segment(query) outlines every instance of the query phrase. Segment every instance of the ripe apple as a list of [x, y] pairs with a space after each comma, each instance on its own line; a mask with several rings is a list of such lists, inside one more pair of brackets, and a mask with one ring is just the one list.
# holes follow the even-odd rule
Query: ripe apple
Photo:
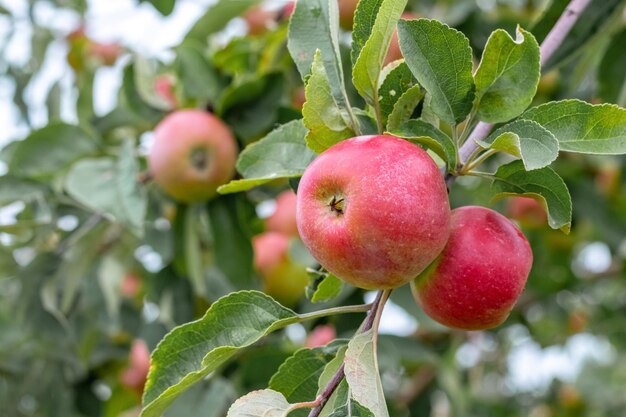
[[522, 227], [533, 228], [540, 228], [545, 226], [547, 221], [547, 214], [544, 208], [537, 200], [527, 197], [515, 196], [508, 199], [505, 214], [510, 218], [518, 221]]
[[120, 291], [122, 295], [127, 298], [133, 298], [138, 294], [141, 289], [141, 285], [142, 285], [140, 276], [133, 272], [127, 272], [124, 277], [121, 283]]
[[339, 16], [340, 21], [340, 25], [343, 29], [348, 30], [352, 30], [355, 11], [357, 7], [359, 0], [338, 0]]
[[318, 156], [305, 171], [299, 184], [297, 199], [297, 225], [303, 241], [315, 258], [329, 271], [353, 285], [367, 289], [384, 289], [397, 287], [413, 279], [434, 260], [444, 247], [449, 235], [450, 208], [445, 183], [437, 166], [428, 154], [416, 145], [394, 136], [377, 135], [352, 138], [334, 145]]
[[129, 367], [121, 374], [121, 380], [123, 384], [141, 394], [143, 391], [147, 378], [150, 367], [150, 353], [146, 344], [142, 339], [135, 339], [132, 344], [129, 356]]
[[320, 325], [314, 328], [312, 332], [308, 336], [305, 342], [305, 347], [312, 348], [326, 345], [327, 344], [336, 339], [336, 331], [333, 325], [325, 324], [327, 325]]
[[305, 267], [294, 262], [289, 257], [289, 237], [283, 234], [276, 232], [266, 232], [253, 238], [254, 260], [254, 264], [255, 268], [262, 278], [264, 285], [264, 291], [284, 305], [289, 306], [295, 305], [302, 296], [309, 281], [307, 272]]
[[266, 220], [266, 230], [271, 231], [278, 232], [288, 236], [298, 236], [298, 232], [296, 220], [296, 202], [297, 198], [295, 192], [288, 190], [281, 193], [276, 200], [276, 209], [272, 215]]
[[451, 216], [451, 234], [444, 250], [430, 266], [414, 281], [413, 291], [417, 301], [429, 316], [440, 323], [450, 327], [468, 330], [477, 330], [495, 327], [504, 322], [523, 289], [532, 265], [532, 252], [529, 244], [522, 232], [506, 217], [488, 208], [472, 206], [453, 209]]
[[255, 36], [263, 34], [272, 28], [276, 23], [278, 15], [277, 11], [267, 9], [261, 5], [254, 7], [245, 12], [244, 18], [248, 26], [248, 33]]
[[227, 126], [220, 120], [211, 114], [200, 110], [188, 110], [177, 111], [165, 117], [158, 125], [155, 130], [154, 144], [148, 158], [149, 170], [157, 184], [175, 199], [184, 202], [195, 202], [207, 200], [215, 195], [217, 187], [232, 178], [237, 155], [237, 146], [234, 138]]
[[169, 104], [170, 108], [178, 108], [178, 100], [176, 96], [174, 91], [175, 85], [175, 78], [171, 75], [167, 74], [163, 74], [156, 77], [154, 81], [154, 88], [156, 92], [165, 102]]

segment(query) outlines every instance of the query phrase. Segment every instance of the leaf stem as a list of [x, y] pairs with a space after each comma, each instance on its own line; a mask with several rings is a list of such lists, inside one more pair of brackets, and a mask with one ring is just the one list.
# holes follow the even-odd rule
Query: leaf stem
[[[314, 402], [318, 404], [311, 411], [307, 417], [318, 417], [322, 411], [328, 400], [337, 388], [345, 376], [345, 362], [339, 368], [320, 395], [319, 395]], [[382, 311], [384, 304], [388, 298], [391, 290], [380, 290], [372, 304], [368, 305], [370, 308], [368, 313], [364, 321], [358, 331], [359, 334], [370, 330], [375, 323], [380, 320], [380, 315]]]
[[335, 307], [316, 311], [308, 313], [297, 315], [297, 321], [310, 320], [337, 314], [353, 313], [357, 313], [368, 312], [373, 306], [373, 304], [364, 304], [360, 305], [355, 305]]
[[460, 175], [464, 175], [480, 165], [487, 159], [498, 152], [496, 149], [489, 149], [476, 158], [470, 158], [470, 159], [461, 170], [459, 173]]
[[[591, 0], [572, 0], [566, 8], [544, 40], [541, 45], [540, 52], [540, 63], [543, 68], [567, 36], [582, 13], [589, 4]], [[478, 147], [477, 140], [482, 140], [489, 134], [493, 127], [493, 124], [480, 121], [470, 134], [468, 138], [459, 150], [460, 161], [462, 166], [466, 163], [469, 157], [475, 152]], [[449, 175], [446, 179], [446, 182], [453, 182], [455, 177]]]

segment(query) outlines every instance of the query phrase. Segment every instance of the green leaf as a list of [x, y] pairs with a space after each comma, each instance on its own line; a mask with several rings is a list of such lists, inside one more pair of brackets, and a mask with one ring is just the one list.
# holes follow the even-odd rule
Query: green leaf
[[353, 83], [360, 95], [366, 99], [371, 106], [378, 106], [378, 92], [381, 69], [389, 47], [397, 23], [406, 6], [407, 0], [384, 0], [376, 14], [374, 25], [371, 29], [371, 33], [360, 52], [353, 69]]
[[404, 138], [410, 141], [426, 147], [432, 150], [446, 162], [448, 171], [453, 170], [457, 164], [457, 154], [456, 147], [453, 140], [446, 134], [425, 121], [419, 120], [410, 120], [404, 123], [394, 130], [389, 133], [393, 135]]
[[341, 291], [343, 287], [343, 281], [339, 279], [339, 278], [332, 274], [328, 273], [319, 283], [311, 297], [311, 301], [314, 303], [325, 302], [330, 300], [338, 296]]
[[624, 53], [624, 45], [626, 45], [626, 28], [613, 37], [609, 45], [599, 66], [597, 79], [599, 84], [599, 95], [606, 101], [616, 103], [622, 106], [626, 106], [626, 70], [626, 53]]
[[337, 143], [343, 140], [354, 136], [354, 132], [346, 122], [346, 116], [336, 102], [331, 92], [329, 82], [324, 65], [322, 61], [319, 49], [312, 64], [312, 73], [305, 88], [306, 99], [302, 111], [304, 124], [309, 130], [306, 136], [307, 146], [315, 152], [320, 153]]
[[209, 381], [201, 382], [181, 395], [165, 413], [163, 417], [188, 417], [197, 415], [198, 410], [202, 410], [202, 417], [223, 417], [232, 403], [236, 400], [237, 396], [232, 382], [224, 378], [218, 377], [213, 377]]
[[[159, 11], [163, 16], [167, 16], [171, 14], [174, 8], [175, 4], [175, 0], [149, 0], [149, 4], [150, 2], [158, 12]], [[142, 2], [143, 2], [147, 0], [142, 0]]]
[[201, 219], [200, 206], [198, 205], [180, 207], [178, 215], [183, 217], [183, 244], [182, 242], [184, 260], [185, 272], [192, 285], [195, 292], [202, 297], [207, 297], [207, 286], [205, 280], [205, 267], [202, 255], [202, 240], [200, 234]]
[[539, 46], [532, 34], [518, 27], [515, 40], [505, 30], [499, 29], [493, 32], [488, 40], [479, 66], [475, 74], [476, 92], [476, 102], [478, 106], [478, 115], [481, 120], [491, 123], [498, 123], [508, 121], [521, 114], [531, 103], [536, 91], [540, 76]]
[[350, 404], [346, 404], [339, 408], [336, 408], [328, 417], [376, 417], [374, 413], [368, 409], [360, 404], [356, 401], [351, 400]]
[[[397, 61], [388, 65], [383, 71], [383, 75], [387, 72], [379, 89], [378, 94], [380, 101], [380, 106], [383, 123], [386, 125], [388, 117], [393, 111], [396, 104], [405, 93], [416, 84], [416, 80], [405, 62]], [[412, 112], [415, 107], [413, 107]]]
[[65, 180], [65, 188], [69, 195], [85, 206], [98, 213], [103, 214], [129, 228], [138, 235], [142, 235], [147, 204], [147, 198], [145, 190], [138, 182], [139, 166], [135, 157], [133, 143], [129, 140], [124, 142], [117, 160], [111, 158], [83, 159], [72, 166]]
[[570, 231], [572, 215], [572, 202], [567, 186], [559, 175], [549, 167], [529, 171], [525, 170], [522, 161], [514, 161], [500, 167], [496, 172], [492, 189], [496, 199], [507, 196], [518, 195], [534, 198], [542, 204], [548, 213], [548, 224], [554, 229], [560, 229], [566, 233]]
[[559, 147], [559, 143], [552, 133], [537, 123], [532, 121], [520, 119], [499, 128], [484, 141], [480, 141], [479, 144], [486, 149], [493, 149], [505, 152], [522, 159], [525, 169], [528, 171], [544, 167], [549, 165], [558, 157]]
[[579, 100], [562, 100], [564, 101], [551, 102], [529, 109], [520, 118], [535, 121], [552, 133], [558, 141], [561, 150], [571, 152], [595, 154], [626, 154], [626, 109], [610, 104], [593, 105]]
[[386, 130], [394, 130], [407, 121], [411, 119], [417, 105], [421, 102], [425, 95], [423, 89], [418, 85], [414, 85], [402, 94], [393, 107], [392, 112], [388, 115]]
[[293, 408], [281, 393], [269, 389], [265, 389], [251, 392], [237, 400], [228, 410], [227, 417], [286, 417]]
[[[347, 349], [347, 346], [342, 346], [337, 352], [336, 356], [326, 365], [320, 376], [318, 384], [318, 390], [317, 394], [320, 395], [324, 390], [344, 362]], [[319, 417], [327, 417], [331, 415], [334, 410], [340, 408], [348, 402], [349, 396], [349, 388], [345, 378], [344, 378], [328, 400]]]
[[62, 123], [54, 123], [34, 132], [22, 141], [18, 142], [13, 151], [9, 166], [10, 173], [19, 176], [38, 178], [49, 177], [57, 173], [79, 158], [94, 154], [97, 150], [98, 146], [96, 141], [93, 137], [80, 127]]
[[358, 4], [354, 14], [352, 36], [351, 59], [353, 67], [355, 65], [360, 54], [367, 41], [370, 37], [379, 11], [384, 0], [365, 0], [357, 2]]
[[173, 109], [172, 108], [171, 104], [160, 95], [157, 92], [155, 88], [155, 82], [158, 70], [157, 65], [157, 61], [140, 56], [136, 56], [133, 61], [134, 69], [134, 83], [137, 89], [137, 92], [144, 102], [157, 109], [165, 111]]
[[0, 176], [0, 206], [18, 201], [43, 200], [49, 191], [48, 187], [38, 182], [9, 175]]
[[218, 0], [216, 3], [209, 7], [203, 16], [198, 19], [194, 25], [186, 35], [185, 39], [195, 39], [204, 43], [209, 35], [213, 34], [223, 29], [232, 18], [239, 16], [247, 9], [256, 4], [260, 3], [261, 0]]
[[223, 194], [243, 191], [280, 178], [292, 178], [301, 176], [306, 168], [317, 155], [307, 148], [305, 141], [307, 130], [303, 125], [301, 120], [296, 120], [280, 126], [261, 140], [250, 145], [243, 150], [239, 156], [237, 163], [237, 170], [245, 178], [241, 180], [236, 180], [220, 187], [218, 191]]
[[227, 81], [222, 77], [205, 55], [199, 42], [193, 41], [186, 41], [176, 48], [176, 64], [178, 72], [186, 97], [198, 99], [202, 104], [208, 102], [212, 104], [216, 103], [222, 92], [227, 85]]
[[270, 332], [301, 320], [293, 311], [282, 306], [263, 293], [255, 291], [243, 291], [227, 295], [212, 304], [204, 317], [196, 321], [177, 327], [164, 337], [152, 355], [151, 366], [143, 397], [144, 408], [141, 417], [159, 416], [174, 399], [193, 384], [201, 380], [237, 353], [240, 349], [251, 345]]
[[213, 236], [215, 262], [217, 266], [237, 289], [251, 288], [255, 286], [255, 281], [253, 271], [253, 251], [251, 241], [251, 232], [246, 227], [252, 220], [245, 216], [245, 205], [248, 201], [236, 195], [231, 196], [224, 196], [211, 200], [208, 204], [209, 219]]
[[289, 22], [288, 49], [304, 81], [310, 73], [317, 49], [320, 51], [321, 60], [327, 76], [330, 93], [339, 107], [345, 111], [351, 109], [346, 94], [339, 43], [339, 21], [338, 6], [336, 1], [322, 0], [298, 0]]
[[345, 357], [345, 371], [346, 379], [350, 388], [352, 398], [370, 410], [377, 417], [384, 417], [389, 416], [379, 373], [376, 346], [374, 342], [374, 331], [371, 329], [363, 333], [358, 334], [349, 342]]
[[434, 20], [424, 19], [416, 20], [399, 20], [398, 28], [400, 47], [406, 62], [419, 83], [432, 97], [431, 105], [434, 113], [442, 120], [452, 125], [464, 120], [471, 110], [474, 97], [474, 86], [472, 74], [472, 52], [467, 38], [460, 32]]

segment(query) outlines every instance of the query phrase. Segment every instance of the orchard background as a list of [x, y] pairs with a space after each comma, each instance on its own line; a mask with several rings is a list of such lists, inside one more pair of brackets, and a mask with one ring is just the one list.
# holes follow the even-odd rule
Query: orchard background
[[[623, 416], [626, 405], [626, 273], [626, 186], [622, 180], [626, 147], [626, 4], [623, 0], [561, 1], [500, 0], [476, 1], [362, 0], [353, 34], [351, 1], [299, 0], [294, 13], [286, 1], [62, 0], [5, 0], [0, 2], [0, 403], [0, 416], [136, 416], [225, 416], [236, 399], [243, 408], [254, 401], [247, 393], [263, 389], [263, 408], [245, 415], [284, 415], [285, 405], [315, 401], [346, 357], [347, 373], [364, 373], [363, 383], [342, 383], [321, 415], [400, 416]], [[479, 205], [496, 209], [518, 223], [531, 244], [535, 260], [526, 287], [507, 321], [492, 330], [467, 332], [441, 326], [420, 311], [407, 284], [392, 291], [374, 335], [357, 331], [377, 293], [354, 288], [321, 269], [296, 235], [292, 191], [316, 153], [359, 133], [391, 132], [426, 148], [448, 179], [451, 207]], [[240, 153], [235, 180], [205, 201], [186, 203], [174, 200], [158, 186], [146, 160], [154, 146], [154, 128], [170, 113], [189, 108], [201, 109], [223, 120], [235, 136]], [[401, 14], [404, 19], [422, 18], [422, 38], [407, 23], [400, 23], [400, 49], [391, 35]], [[253, 318], [271, 312], [277, 316], [261, 329], [246, 327]], [[573, 25], [545, 44], [561, 15]], [[218, 342], [213, 333], [226, 322], [236, 330]], [[498, 68], [500, 52], [513, 50], [515, 59]], [[268, 268], [258, 261], [262, 252], [279, 263]], [[149, 355], [159, 343], [145, 391]], [[400, 50], [414, 52], [380, 72], [383, 65], [401, 57]], [[488, 69], [498, 69], [501, 85], [490, 79]], [[305, 407], [288, 415], [307, 416]], [[510, 197], [530, 193], [535, 200]], [[369, 398], [380, 408], [364, 407]], [[289, 309], [258, 292], [263, 290]], [[485, 48], [491, 35], [495, 49]], [[230, 416], [244, 415], [231, 407]]]

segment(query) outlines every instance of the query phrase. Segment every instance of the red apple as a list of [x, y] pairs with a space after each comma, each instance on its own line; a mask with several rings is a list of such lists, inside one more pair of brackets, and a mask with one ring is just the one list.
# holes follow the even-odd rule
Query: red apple
[[340, 21], [340, 25], [343, 29], [348, 30], [352, 30], [355, 11], [357, 7], [359, 0], [338, 0], [339, 16]]
[[139, 292], [141, 288], [141, 278], [136, 274], [132, 272], [125, 273], [125, 275], [121, 283], [120, 290], [122, 295], [128, 298], [132, 298], [136, 296]]
[[299, 184], [297, 199], [297, 224], [303, 242], [324, 268], [353, 285], [367, 289], [383, 289], [397, 287], [413, 279], [434, 260], [444, 247], [448, 237], [450, 211], [447, 192], [443, 177], [433, 159], [418, 146], [397, 137], [380, 135], [351, 138], [332, 146], [316, 158], [306, 170]]
[[184, 202], [195, 202], [207, 200], [215, 195], [217, 187], [232, 179], [237, 155], [237, 146], [234, 138], [227, 126], [220, 120], [211, 114], [200, 110], [179, 110], [165, 117], [158, 125], [155, 130], [154, 144], [148, 158], [149, 170], [157, 184], [175, 199]]
[[508, 199], [505, 214], [510, 218], [518, 221], [522, 227], [535, 228], [540, 228], [546, 225], [547, 219], [547, 214], [543, 206], [535, 199], [527, 197], [516, 196]]
[[280, 18], [286, 20], [288, 20], [294, 12], [296, 4], [295, 0], [287, 3], [282, 9]]
[[307, 338], [305, 343], [305, 347], [312, 348], [326, 345], [332, 341], [336, 338], [336, 331], [333, 325], [319, 325], [309, 334]]
[[254, 7], [245, 12], [244, 17], [248, 26], [248, 33], [252, 35], [260, 35], [268, 31], [275, 25], [278, 14], [278, 11], [268, 10], [261, 5]]
[[168, 103], [171, 108], [178, 108], [178, 100], [176, 96], [174, 91], [175, 85], [175, 78], [171, 75], [167, 74], [163, 74], [156, 77], [154, 83], [154, 88], [156, 92], [164, 101]]
[[122, 383], [128, 387], [133, 389], [140, 393], [142, 392], [145, 384], [150, 367], [150, 353], [146, 344], [142, 339], [135, 339], [132, 344], [129, 356], [129, 367], [122, 373], [121, 377]]
[[495, 327], [504, 322], [523, 289], [532, 265], [532, 252], [529, 244], [522, 232], [506, 217], [488, 208], [472, 206], [453, 209], [451, 216], [451, 234], [445, 248], [441, 254], [414, 283], [413, 288], [417, 301], [429, 316], [440, 323], [449, 327], [470, 330], [477, 330]]
[[119, 56], [123, 53], [123, 47], [116, 43], [105, 43], [91, 42], [88, 48], [88, 54], [92, 57], [97, 59], [101, 64], [106, 66], [110, 66], [114, 65]]
[[289, 190], [281, 193], [276, 200], [276, 209], [272, 215], [266, 220], [266, 229], [269, 231], [279, 232], [288, 236], [298, 236], [298, 231], [296, 221], [296, 195], [293, 191]]
[[289, 237], [280, 233], [274, 232], [267, 232], [253, 237], [254, 259], [255, 268], [262, 277], [264, 285], [264, 291], [269, 295], [285, 305], [290, 306], [295, 305], [302, 296], [309, 281], [307, 272], [305, 267], [294, 262], [289, 257]]

